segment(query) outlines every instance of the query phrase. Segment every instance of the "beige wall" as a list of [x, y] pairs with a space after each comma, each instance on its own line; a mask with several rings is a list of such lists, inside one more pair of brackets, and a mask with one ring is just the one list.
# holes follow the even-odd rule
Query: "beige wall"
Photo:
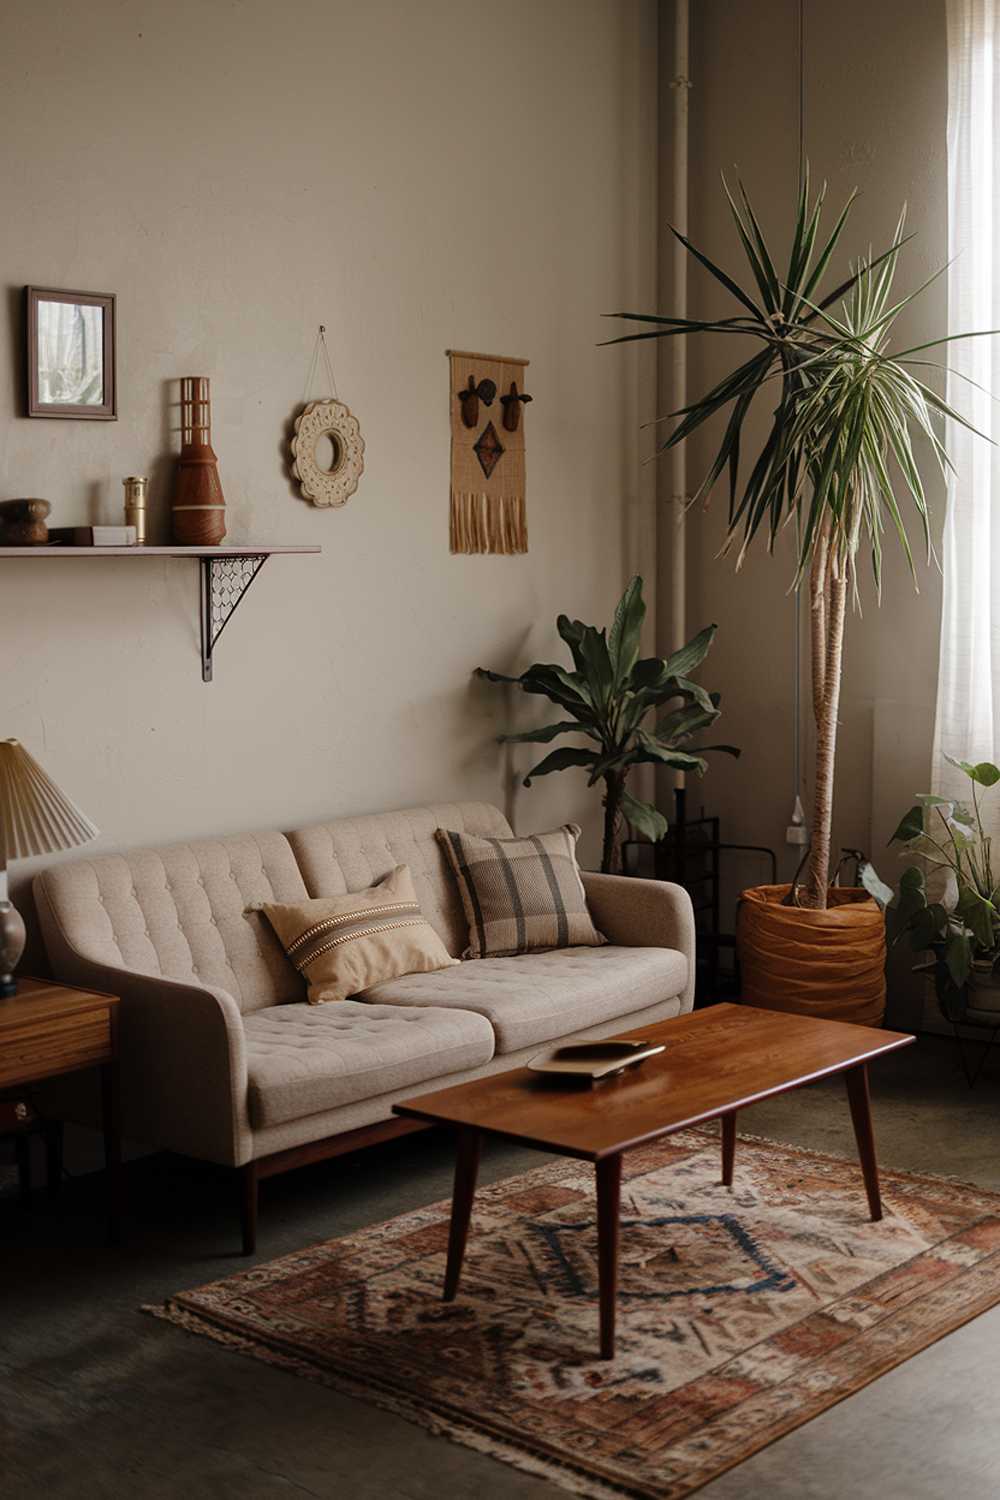
[[[946, 56], [943, 0], [805, 1], [806, 149], [815, 179], [829, 182], [828, 204], [835, 212], [855, 185], [862, 191], [843, 244], [850, 254], [887, 244], [904, 200], [917, 237], [905, 251], [899, 285], [913, 289], [946, 259]], [[726, 496], [720, 487], [707, 514], [693, 514], [689, 526], [689, 627], [719, 621], [719, 637], [702, 679], [723, 691], [725, 736], [744, 747], [736, 765], [719, 760], [703, 787], [705, 802], [724, 817], [724, 838], [778, 846], [784, 879], [793, 872], [797, 855], [783, 844], [795, 790], [792, 770], [793, 606], [786, 594], [792, 571], [788, 547], [771, 559], [761, 549], [735, 578], [730, 562], [715, 557], [724, 536]], [[693, 7], [690, 222], [692, 239], [725, 267], [739, 267], [741, 254], [722, 194], [719, 173], [742, 176], [769, 236], [787, 247], [797, 183], [798, 0], [699, 0]], [[936, 571], [921, 568], [917, 596], [898, 551], [888, 537], [884, 600], [879, 610], [865, 580], [862, 616], [849, 620], [837, 776], [835, 844], [866, 848], [890, 878], [897, 870], [885, 842], [915, 792], [928, 788], [941, 587]], [[941, 280], [899, 321], [899, 338], [915, 344], [944, 332], [947, 296]], [[733, 350], [691, 340], [691, 390], [700, 392], [720, 377]], [[696, 267], [691, 276], [691, 313], [727, 314], [727, 295]], [[671, 3], [661, 5], [662, 79], [672, 76]], [[690, 443], [690, 475], [696, 485], [713, 453], [710, 438]], [[760, 864], [732, 864], [731, 902], [737, 885], [764, 879]], [[944, 487], [924, 465], [938, 533]], [[662, 92], [661, 143], [671, 141], [670, 91]], [[669, 528], [663, 527], [660, 608], [665, 609]], [[669, 152], [661, 150], [661, 199], [669, 204]], [[803, 766], [810, 781], [811, 725], [804, 715]], [[660, 302], [666, 304], [670, 272], [664, 235]], [[754, 431], [766, 432], [764, 412]], [[660, 492], [669, 493], [664, 466]]]
[[[170, 495], [173, 381], [190, 372], [213, 377], [216, 446], [229, 507], [229, 538], [323, 544], [322, 558], [271, 559], [220, 645], [212, 686], [199, 680], [196, 565], [169, 560], [0, 562], [0, 616], [5, 658], [0, 734], [18, 736], [101, 827], [106, 848], [452, 797], [508, 798], [510, 772], [493, 739], [504, 720], [500, 692], [469, 683], [478, 662], [512, 670], [557, 651], [555, 613], [607, 617], [628, 574], [654, 556], [653, 473], [638, 466], [638, 422], [656, 408], [651, 356], [596, 349], [602, 312], [656, 295], [656, 14], [651, 0], [514, 0], [492, 11], [451, 0], [303, 0], [293, 8], [258, 0], [91, 0], [86, 4], [6, 0], [0, 54], [0, 238], [7, 289], [0, 335], [0, 495], [49, 497], [55, 523], [120, 519], [121, 475], [150, 472], [160, 536]], [[531, 552], [524, 558], [452, 558], [448, 553], [447, 346], [530, 356], [527, 426]], [[118, 293], [120, 418], [116, 424], [24, 420], [18, 413], [20, 287], [29, 282]], [[282, 437], [299, 403], [318, 323], [327, 325], [340, 393], [361, 420], [368, 466], [358, 494], [342, 512], [323, 513], [302, 502], [288, 481]], [[525, 829], [572, 816], [585, 822], [592, 857], [599, 809], [578, 772], [518, 794], [515, 817]]]

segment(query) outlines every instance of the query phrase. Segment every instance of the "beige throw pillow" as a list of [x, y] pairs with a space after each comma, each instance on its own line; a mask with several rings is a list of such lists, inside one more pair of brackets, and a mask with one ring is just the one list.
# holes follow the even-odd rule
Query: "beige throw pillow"
[[375, 886], [356, 893], [311, 899], [292, 904], [262, 904], [262, 908], [292, 963], [306, 979], [310, 1004], [342, 1000], [378, 983], [410, 973], [428, 972], [456, 964], [439, 936], [421, 912], [408, 866], [399, 866]]
[[581, 829], [569, 823], [556, 830], [521, 838], [489, 838], [440, 829], [435, 834], [455, 877], [469, 926], [469, 939], [464, 959], [505, 956], [578, 945], [597, 946], [607, 941], [592, 924], [576, 859], [576, 845]]

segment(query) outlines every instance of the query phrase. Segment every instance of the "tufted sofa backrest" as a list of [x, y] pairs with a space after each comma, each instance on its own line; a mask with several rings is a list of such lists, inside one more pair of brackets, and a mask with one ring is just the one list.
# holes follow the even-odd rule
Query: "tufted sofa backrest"
[[511, 828], [499, 810], [485, 803], [450, 803], [383, 814], [344, 818], [303, 828], [288, 836], [270, 831], [67, 861], [41, 873], [35, 880], [36, 904], [54, 974], [63, 980], [86, 982], [86, 962], [223, 989], [232, 994], [243, 1013], [304, 998], [304, 986], [257, 907], [261, 902], [296, 902], [306, 897], [340, 894], [367, 888], [402, 863], [410, 867], [422, 910], [455, 957], [466, 947], [467, 929], [458, 894], [434, 835], [439, 826], [488, 837], [511, 837]]
[[458, 957], [467, 945], [467, 926], [456, 886], [434, 834], [439, 827], [486, 837], [510, 838], [513, 832], [503, 814], [489, 803], [463, 802], [419, 807], [398, 812], [343, 818], [302, 828], [288, 836], [310, 896], [331, 896], [366, 889], [402, 863], [410, 868], [423, 914], [432, 923], [452, 955]]
[[294, 902], [306, 897], [306, 888], [288, 840], [280, 833], [270, 831], [68, 861], [43, 872], [35, 881], [36, 902], [46, 944], [57, 977], [69, 980], [80, 977], [79, 960], [225, 989], [245, 1012], [305, 997], [301, 979], [286, 958], [262, 913], [251, 909], [263, 901]]

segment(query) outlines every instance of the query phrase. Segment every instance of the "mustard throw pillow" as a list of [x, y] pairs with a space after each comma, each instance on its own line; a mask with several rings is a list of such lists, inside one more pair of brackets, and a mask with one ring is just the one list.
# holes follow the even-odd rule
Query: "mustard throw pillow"
[[411, 973], [437, 970], [456, 963], [429, 922], [422, 915], [408, 866], [399, 866], [375, 886], [359, 892], [301, 901], [293, 904], [262, 904], [262, 908], [290, 960], [307, 981], [309, 1004], [343, 1000], [385, 980]]

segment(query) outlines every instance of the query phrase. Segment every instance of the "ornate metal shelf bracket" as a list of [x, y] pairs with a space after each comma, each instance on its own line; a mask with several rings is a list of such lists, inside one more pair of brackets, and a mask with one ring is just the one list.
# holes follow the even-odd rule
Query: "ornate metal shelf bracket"
[[254, 555], [206, 556], [200, 557], [200, 632], [203, 681], [210, 682], [213, 678], [213, 653], [222, 632], [267, 559], [267, 554]]

